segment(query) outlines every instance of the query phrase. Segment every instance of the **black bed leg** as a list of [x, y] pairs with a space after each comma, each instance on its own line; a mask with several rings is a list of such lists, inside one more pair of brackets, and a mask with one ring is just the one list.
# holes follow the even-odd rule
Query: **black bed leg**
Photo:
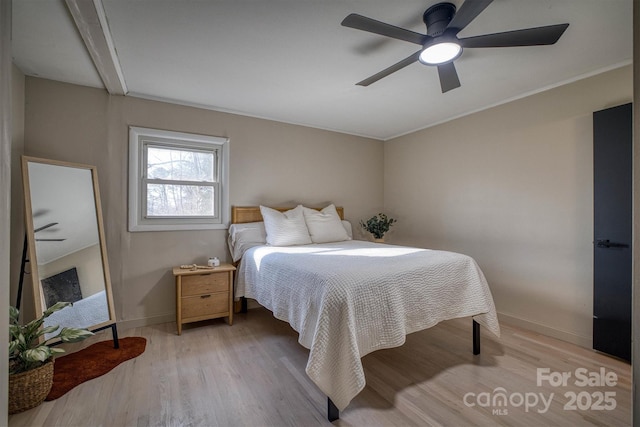
[[476, 355], [480, 354], [480, 325], [474, 319], [473, 321], [473, 354]]
[[245, 297], [241, 297], [240, 302], [241, 300], [241, 308], [240, 312], [243, 313], [247, 313], [247, 300]]
[[327, 419], [331, 422], [335, 421], [335, 420], [339, 419], [339, 410], [332, 401], [329, 397], [327, 397], [328, 405]]

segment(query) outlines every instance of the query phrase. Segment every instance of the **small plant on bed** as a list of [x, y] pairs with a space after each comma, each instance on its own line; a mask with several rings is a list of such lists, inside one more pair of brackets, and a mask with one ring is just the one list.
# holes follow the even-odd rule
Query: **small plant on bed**
[[86, 329], [63, 327], [57, 335], [47, 340], [43, 340], [44, 334], [50, 334], [57, 331], [61, 326], [43, 326], [45, 319], [55, 312], [73, 304], [68, 302], [58, 302], [46, 310], [41, 317], [23, 325], [18, 322], [19, 312], [15, 307], [10, 307], [9, 340], [9, 413], [11, 414], [23, 411], [39, 405], [46, 397], [53, 383], [53, 355], [65, 351], [60, 348], [53, 348], [49, 343], [55, 341], [60, 341], [64, 343], [78, 342], [94, 334]]
[[380, 213], [365, 221], [361, 220], [360, 223], [361, 227], [373, 235], [376, 240], [380, 240], [384, 238], [384, 234], [388, 232], [391, 226], [397, 221], [392, 218], [388, 218], [387, 214]]

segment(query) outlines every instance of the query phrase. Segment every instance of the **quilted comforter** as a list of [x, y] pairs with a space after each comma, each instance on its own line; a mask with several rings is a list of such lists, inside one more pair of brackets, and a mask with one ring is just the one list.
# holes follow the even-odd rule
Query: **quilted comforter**
[[497, 336], [500, 332], [493, 300], [483, 273], [471, 257], [457, 253], [357, 241], [287, 247], [258, 246], [248, 250], [244, 255], [237, 272], [236, 295], [255, 299], [281, 320], [287, 321], [299, 334], [299, 343], [311, 351], [305, 373], [342, 411], [365, 386], [365, 377], [360, 358], [375, 350], [402, 346], [407, 334], [431, 327], [444, 320], [470, 316]]
[[[110, 320], [106, 295], [105, 290], [82, 299], [73, 303], [73, 305], [59, 311], [55, 312], [45, 319], [44, 326], [53, 326], [81, 328], [88, 328], [106, 322]], [[58, 330], [49, 334], [45, 334], [45, 339], [49, 339], [56, 336], [60, 331]]]

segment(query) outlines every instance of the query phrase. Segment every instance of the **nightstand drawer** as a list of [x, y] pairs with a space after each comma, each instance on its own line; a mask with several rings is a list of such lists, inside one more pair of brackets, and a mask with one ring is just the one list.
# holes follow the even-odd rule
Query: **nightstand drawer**
[[181, 277], [182, 285], [182, 297], [212, 293], [212, 292], [229, 291], [229, 274], [225, 272], [223, 273], [216, 273], [193, 275], [186, 275]]
[[188, 297], [182, 299], [182, 314], [183, 320], [187, 320], [190, 318], [195, 318], [203, 316], [211, 316], [215, 314], [229, 313], [229, 291], [226, 292], [220, 292]]

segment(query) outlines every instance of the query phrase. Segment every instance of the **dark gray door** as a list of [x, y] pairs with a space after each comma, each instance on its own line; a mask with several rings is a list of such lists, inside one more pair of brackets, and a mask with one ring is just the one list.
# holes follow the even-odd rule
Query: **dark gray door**
[[632, 231], [632, 104], [626, 104], [621, 106], [595, 112], [593, 116], [594, 128], [594, 300], [593, 345], [594, 349], [628, 360], [631, 355], [631, 319], [632, 253], [631, 245]]

